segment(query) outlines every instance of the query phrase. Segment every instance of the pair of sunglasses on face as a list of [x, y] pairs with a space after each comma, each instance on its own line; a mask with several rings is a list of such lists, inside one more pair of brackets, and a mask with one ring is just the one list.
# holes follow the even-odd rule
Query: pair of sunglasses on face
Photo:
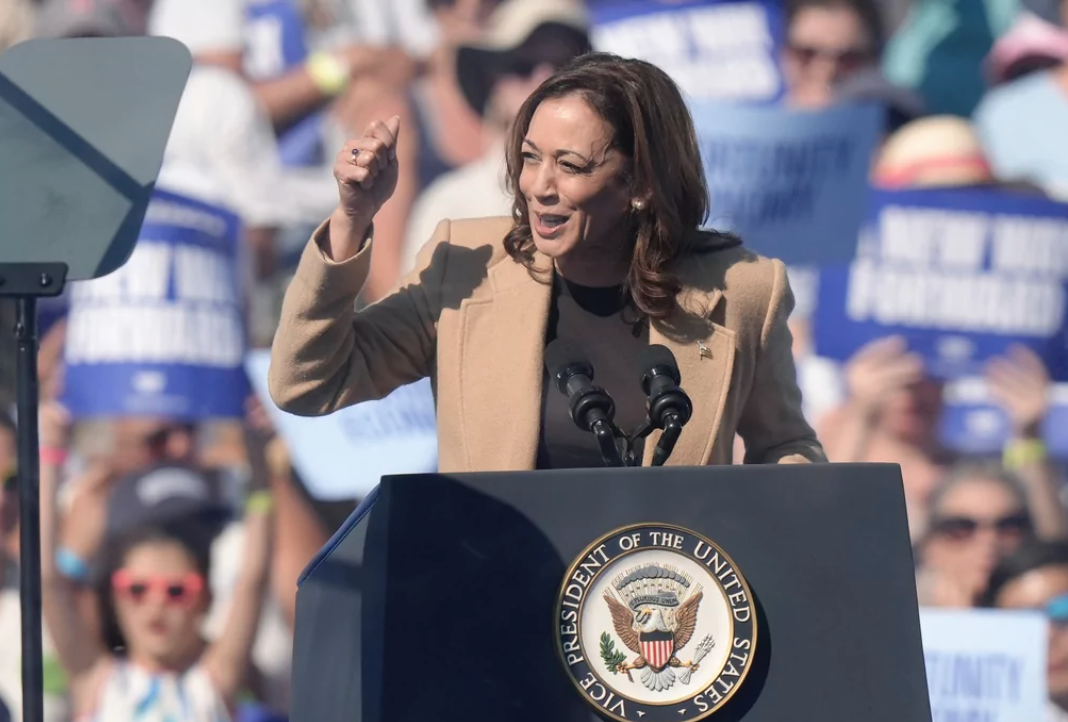
[[1000, 537], [1021, 537], [1031, 532], [1032, 526], [1029, 515], [1022, 513], [1008, 515], [992, 520], [981, 520], [963, 516], [946, 516], [933, 521], [931, 529], [933, 535], [955, 541], [965, 541], [971, 539], [979, 532], [985, 530], [990, 530]]
[[858, 48], [840, 49], [831, 49], [792, 43], [788, 47], [789, 52], [803, 65], [808, 65], [818, 59], [833, 63], [845, 69], [856, 69], [868, 62], [872, 57], [872, 53], [867, 50]]
[[137, 603], [142, 603], [151, 598], [163, 599], [166, 603], [182, 606], [188, 606], [196, 602], [204, 588], [205, 582], [201, 575], [193, 573], [177, 576], [151, 575], [135, 575], [125, 569], [121, 569], [112, 574], [112, 586], [117, 595]]

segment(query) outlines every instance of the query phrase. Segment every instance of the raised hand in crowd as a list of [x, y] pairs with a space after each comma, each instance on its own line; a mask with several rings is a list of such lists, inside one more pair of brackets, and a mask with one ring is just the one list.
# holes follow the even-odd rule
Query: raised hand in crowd
[[866, 419], [875, 420], [895, 394], [924, 378], [924, 369], [922, 360], [917, 354], [909, 353], [904, 339], [894, 336], [876, 340], [860, 349], [847, 365], [845, 370], [849, 400]]
[[274, 597], [291, 628], [295, 624], [297, 580], [310, 561], [329, 539], [329, 532], [324, 527], [307, 497], [295, 484], [289, 450], [283, 439], [276, 433], [267, 410], [254, 394], [245, 405], [248, 425], [256, 438], [249, 444], [260, 449], [265, 466], [262, 471], [275, 502], [274, 531], [275, 548], [271, 558], [271, 584]]
[[1037, 533], [1041, 538], [1060, 538], [1068, 535], [1068, 518], [1059, 494], [1059, 486], [1056, 470], [1050, 462], [1042, 435], [1042, 426], [1049, 412], [1051, 400], [1051, 380], [1043, 361], [1031, 350], [1022, 346], [1014, 346], [1005, 356], [992, 360], [987, 366], [986, 379], [991, 395], [1006, 413], [1011, 425], [1011, 436], [1004, 447], [1003, 460], [1005, 467], [1016, 474], [1025, 485]]
[[847, 393], [844, 405], [827, 419], [828, 428], [820, 436], [825, 439], [828, 456], [832, 461], [845, 463], [867, 461], [870, 444], [887, 408], [894, 403], [901, 403], [910, 388], [924, 380], [924, 369], [922, 361], [916, 354], [909, 353], [904, 339], [892, 336], [876, 340], [861, 348], [846, 365], [845, 374]]
[[942, 390], [939, 384], [927, 378], [921, 358], [908, 351], [906, 342], [901, 337], [886, 337], [869, 343], [858, 351], [846, 366], [847, 398], [841, 407], [827, 415], [820, 431], [829, 459], [834, 462], [851, 463], [863, 462], [896, 463], [901, 466], [909, 515], [910, 529], [914, 537], [921, 533], [925, 525], [927, 495], [944, 471], [945, 463], [936, 440], [936, 424], [940, 407]]
[[369, 126], [361, 138], [347, 142], [337, 157], [334, 172], [338, 183], [340, 204], [330, 219], [329, 248], [323, 248], [334, 262], [342, 262], [355, 255], [362, 247], [375, 215], [392, 195], [397, 186], [398, 174], [396, 147], [401, 118], [395, 116], [386, 122], [376, 121]]
[[988, 364], [986, 379], [990, 393], [1010, 418], [1013, 438], [1017, 440], [1041, 438], [1041, 426], [1050, 409], [1050, 376], [1041, 359], [1026, 346], [1014, 346], [1006, 356], [994, 359]]

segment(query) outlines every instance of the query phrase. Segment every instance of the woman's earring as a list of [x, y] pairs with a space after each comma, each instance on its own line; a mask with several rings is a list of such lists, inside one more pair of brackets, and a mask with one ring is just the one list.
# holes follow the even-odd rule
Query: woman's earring
[[644, 201], [638, 199], [634, 199], [631, 204], [634, 211], [640, 212], [644, 209], [645, 205]]

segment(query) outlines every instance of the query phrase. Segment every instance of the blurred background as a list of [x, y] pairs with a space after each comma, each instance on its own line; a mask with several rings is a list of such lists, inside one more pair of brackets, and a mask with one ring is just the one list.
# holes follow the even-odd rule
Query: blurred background
[[[0, 0], [0, 52], [31, 39], [166, 35], [187, 45], [195, 59], [141, 238], [129, 264], [107, 278], [77, 283], [42, 306], [42, 469], [47, 720], [170, 722], [287, 718], [296, 581], [304, 567], [383, 474], [436, 469], [434, 403], [425, 381], [325, 419], [287, 417], [265, 395], [267, 355], [285, 289], [307, 240], [337, 202], [331, 169], [336, 151], [375, 119], [401, 116], [399, 189], [377, 217], [373, 271], [359, 303], [374, 303], [405, 275], [439, 219], [510, 214], [503, 174], [503, 138], [526, 96], [556, 69], [592, 48], [647, 59], [671, 73], [692, 103], [711, 180], [712, 226], [733, 226], [757, 250], [786, 259], [798, 303], [791, 322], [806, 410], [833, 462], [898, 462], [903, 472], [921, 605], [926, 609], [1025, 608], [1044, 618], [1041, 655], [1027, 670], [1043, 693], [1044, 716], [980, 719], [1068, 720], [1068, 539], [1064, 464], [1068, 451], [1068, 0], [115, 0]], [[5, 333], [0, 348], [0, 722], [21, 719], [13, 344]], [[0, 300], [3, 326], [13, 324], [11, 301]], [[944, 673], [929, 655], [929, 675]]]

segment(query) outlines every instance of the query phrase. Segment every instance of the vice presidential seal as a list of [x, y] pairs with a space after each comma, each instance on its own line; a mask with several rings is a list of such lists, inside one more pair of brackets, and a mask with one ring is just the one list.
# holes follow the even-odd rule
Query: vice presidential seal
[[571, 566], [562, 585], [556, 609], [557, 647], [565, 668], [582, 695], [603, 714], [616, 720], [640, 720], [644, 722], [689, 722], [707, 717], [723, 706], [743, 683], [751, 667], [757, 641], [755, 610], [749, 587], [734, 562], [714, 543], [691, 530], [663, 524], [642, 524], [617, 530], [594, 542]]

